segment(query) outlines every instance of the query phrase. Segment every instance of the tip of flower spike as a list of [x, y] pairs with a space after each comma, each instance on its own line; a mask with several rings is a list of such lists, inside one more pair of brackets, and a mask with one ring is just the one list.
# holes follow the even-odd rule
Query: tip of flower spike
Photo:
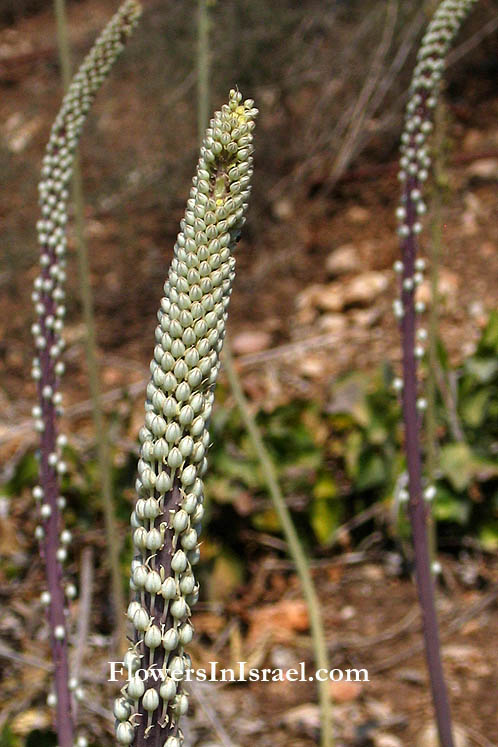
[[[258, 113], [253, 100], [249, 99], [242, 101], [242, 95], [239, 90], [232, 89], [229, 94], [229, 100], [214, 115], [206, 132], [201, 149], [200, 174], [200, 190], [206, 194], [211, 191], [206, 180], [214, 177], [213, 194], [215, 199], [221, 198], [225, 195], [226, 179], [229, 168], [243, 163], [240, 176], [250, 167], [250, 156], [253, 150], [252, 141], [252, 133], [255, 125], [254, 120]], [[238, 190], [238, 184], [230, 189], [233, 194]], [[232, 180], [236, 181], [234, 171]]]
[[139, 18], [143, 11], [143, 6], [139, 0], [126, 0], [121, 9], [121, 14], [128, 16], [130, 20], [134, 20]]

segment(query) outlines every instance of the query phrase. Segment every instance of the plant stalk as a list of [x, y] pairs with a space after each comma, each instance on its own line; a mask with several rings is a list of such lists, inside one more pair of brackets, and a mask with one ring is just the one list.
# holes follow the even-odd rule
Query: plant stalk
[[[308, 563], [278, 483], [276, 472], [257, 425], [251, 413], [243, 391], [239, 376], [235, 368], [227, 334], [224, 344], [224, 364], [231, 389], [263, 470], [267, 487], [288, 543], [290, 554], [294, 561], [302, 586], [310, 618], [310, 626], [317, 667], [329, 670], [329, 664], [325, 633], [322, 618], [320, 604], [316, 593]], [[207, 0], [198, 0], [197, 39], [198, 136], [201, 143], [208, 122], [210, 77], [209, 72], [209, 31], [210, 27]], [[334, 742], [333, 735], [331, 700], [328, 682], [318, 682], [322, 726], [321, 733], [321, 747], [333, 747]]]
[[[56, 555], [59, 544], [59, 535], [61, 519], [57, 500], [59, 493], [58, 482], [54, 468], [50, 465], [48, 459], [50, 454], [56, 452], [56, 414], [53, 402], [46, 402], [43, 411], [43, 421], [45, 425], [41, 441], [40, 483], [43, 489], [46, 504], [51, 507], [51, 514], [45, 525], [45, 536], [42, 546], [46, 569], [47, 585], [50, 596], [50, 604], [48, 608], [48, 617], [50, 633], [50, 640], [54, 670], [56, 705], [56, 730], [59, 747], [72, 747], [74, 728], [72, 707], [69, 688], [69, 671], [67, 634], [62, 640], [54, 636], [55, 629], [61, 627], [66, 630], [65, 602], [63, 589], [62, 568]], [[43, 357], [48, 357], [44, 350], [42, 357], [42, 376], [39, 385], [40, 392], [46, 386], [54, 386], [48, 362], [43, 362]]]
[[[417, 409], [417, 367], [414, 353], [415, 341], [415, 311], [412, 293], [405, 291], [403, 301], [405, 312], [402, 322], [403, 352], [403, 410], [410, 499], [408, 509], [412, 530], [415, 558], [416, 580], [419, 599], [422, 611], [426, 656], [430, 679], [440, 741], [443, 747], [453, 747], [450, 711], [440, 652], [439, 633], [434, 594], [434, 585], [432, 576], [427, 529], [427, 507], [422, 495], [422, 465], [420, 449], [420, 419]], [[405, 271], [413, 277], [415, 253], [415, 244], [412, 233], [404, 244], [404, 257]]]
[[[431, 301], [429, 314], [428, 337], [428, 369], [426, 385], [427, 410], [426, 415], [426, 428], [427, 456], [426, 463], [427, 475], [429, 484], [434, 484], [439, 451], [436, 414], [437, 386], [436, 373], [438, 365], [437, 345], [439, 324], [439, 270], [442, 241], [442, 212], [444, 159], [443, 155], [445, 132], [444, 110], [443, 105], [439, 100], [435, 113], [435, 122], [433, 148], [434, 156], [434, 186], [432, 191], [431, 208], [430, 275]], [[432, 568], [437, 555], [437, 530], [432, 505], [427, 508], [428, 515], [429, 549]]]
[[[85, 235], [84, 198], [82, 176], [78, 155], [75, 153], [72, 183], [72, 190], [74, 210], [76, 249], [80, 290], [86, 334], [85, 345], [93, 419], [96, 436], [101, 487], [109, 565], [111, 574], [111, 593], [114, 618], [114, 646], [119, 646], [123, 644], [125, 633], [125, 622], [122, 612], [125, 606], [125, 601], [122, 585], [119, 560], [119, 535], [116, 525], [112, 489], [112, 481], [107, 430], [101, 404], [93, 296], [90, 278], [88, 251]], [[54, 0], [55, 12], [57, 24], [57, 37], [64, 89], [67, 92], [71, 79], [71, 59], [65, 0]]]
[[[261, 466], [268, 491], [282, 527], [289, 549], [289, 553], [294, 561], [310, 616], [310, 626], [317, 668], [329, 670], [329, 661], [320, 603], [315, 589], [308, 562], [280, 488], [274, 464], [265, 445], [259, 428], [251, 412], [240, 382], [240, 378], [235, 368], [228, 339], [224, 341], [224, 365], [233, 395]], [[334, 743], [330, 692], [327, 681], [318, 683], [321, 718], [321, 747], [331, 747]]]
[[208, 5], [208, 0], [198, 0], [197, 23], [197, 77], [198, 99], [198, 132], [199, 142], [201, 145], [205, 130], [208, 125], [210, 106], [210, 68], [209, 39], [210, 23]]

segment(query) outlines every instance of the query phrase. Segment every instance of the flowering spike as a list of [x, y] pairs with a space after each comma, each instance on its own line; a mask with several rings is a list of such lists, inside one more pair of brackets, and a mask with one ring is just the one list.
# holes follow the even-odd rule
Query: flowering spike
[[[405, 446], [407, 457], [409, 501], [408, 510], [412, 527], [418, 591], [423, 614], [426, 651], [439, 736], [442, 747], [453, 747], [450, 712], [440, 655], [438, 629], [426, 527], [427, 503], [434, 497], [433, 488], [422, 494], [422, 462], [420, 450], [420, 435], [421, 419], [427, 405], [425, 398], [418, 396], [417, 361], [423, 357], [426, 334], [421, 329], [416, 335], [416, 315], [426, 310], [423, 302], [416, 300], [416, 288], [423, 281], [424, 260], [417, 258], [419, 236], [422, 230], [421, 218], [427, 212], [422, 193], [430, 165], [426, 141], [433, 129], [433, 113], [438, 99], [446, 54], [463, 21], [477, 0], [443, 0], [437, 9], [423, 38], [412, 80], [401, 142], [400, 170], [398, 176], [401, 186], [401, 200], [396, 212], [402, 252], [402, 263], [396, 263], [399, 272], [400, 298], [394, 303], [394, 312], [401, 326], [403, 353], [403, 380], [399, 387], [402, 392], [403, 417], [405, 426]], [[432, 572], [441, 568], [438, 563], [432, 563]]]
[[[251, 99], [243, 102], [240, 92], [231, 90], [228, 102], [212, 118], [201, 147], [197, 167], [160, 306], [145, 411], [145, 425], [140, 430], [141, 447], [136, 486], [138, 497], [132, 517], [134, 554], [131, 578], [136, 594], [126, 613], [134, 628], [134, 644], [127, 657], [140, 656], [146, 666], [164, 672], [164, 682], [160, 678], [145, 692], [142, 680], [132, 677], [114, 706], [119, 722], [116, 733], [118, 743], [144, 747], [159, 747], [184, 744], [178, 718], [189, 708], [181, 680], [191, 662], [184, 649], [194, 634], [188, 619], [200, 593], [193, 568], [199, 559], [198, 541], [203, 513], [203, 476], [207, 467], [208, 432], [235, 268], [232, 253], [245, 220], [252, 173], [253, 134], [257, 112]], [[166, 678], [167, 670], [177, 673], [174, 678]]]
[[43, 161], [42, 176], [39, 186], [41, 217], [37, 224], [41, 273], [35, 280], [32, 296], [38, 318], [32, 328], [36, 352], [31, 374], [37, 383], [39, 404], [34, 407], [35, 428], [41, 435], [40, 462], [40, 485], [33, 490], [34, 499], [39, 503], [41, 524], [36, 533], [45, 562], [48, 590], [41, 597], [47, 608], [55, 673], [55, 692], [52, 700], [55, 707], [58, 742], [61, 747], [73, 747], [73, 721], [68, 683], [67, 640], [65, 629], [65, 606], [61, 565], [66, 558], [67, 550], [59, 545], [59, 540], [66, 545], [70, 540], [70, 534], [60, 531], [61, 518], [60, 511], [65, 504], [58, 491], [59, 477], [66, 472], [66, 465], [61, 459], [61, 451], [67, 441], [57, 434], [56, 417], [61, 411], [61, 394], [58, 390], [64, 366], [60, 358], [64, 345], [62, 334], [64, 314], [67, 204], [75, 152], [87, 113], [97, 92], [123, 48], [138, 19], [141, 5], [135, 0], [126, 0], [99, 37], [72, 80], [53, 125]]

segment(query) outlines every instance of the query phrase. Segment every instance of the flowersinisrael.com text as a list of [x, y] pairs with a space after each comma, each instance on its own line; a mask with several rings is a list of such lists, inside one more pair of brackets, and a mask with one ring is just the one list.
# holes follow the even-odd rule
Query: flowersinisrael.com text
[[298, 662], [295, 668], [259, 668], [250, 667], [246, 661], [237, 662], [235, 668], [221, 668], [219, 662], [215, 661], [208, 662], [208, 666], [203, 668], [188, 668], [184, 671], [163, 668], [159, 669], [154, 665], [148, 668], [141, 668], [135, 671], [127, 670], [123, 662], [119, 661], [109, 661], [110, 675], [108, 681], [115, 682], [119, 681], [126, 672], [129, 681], [134, 677], [142, 680], [163, 681], [168, 677], [176, 681], [189, 681], [238, 682], [283, 682], [341, 681], [366, 682], [370, 681], [367, 669], [319, 669], [308, 673], [305, 661]]

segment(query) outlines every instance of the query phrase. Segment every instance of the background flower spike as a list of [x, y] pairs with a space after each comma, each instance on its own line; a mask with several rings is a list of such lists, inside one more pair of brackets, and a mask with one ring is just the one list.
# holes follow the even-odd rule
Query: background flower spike
[[39, 403], [33, 409], [36, 430], [40, 433], [40, 483], [32, 493], [38, 505], [40, 524], [36, 531], [45, 562], [48, 591], [42, 593], [42, 602], [47, 609], [55, 674], [55, 691], [50, 701], [56, 712], [56, 727], [59, 747], [73, 747], [73, 724], [67, 655], [67, 637], [62, 565], [66, 557], [70, 535], [61, 529], [61, 507], [65, 504], [59, 493], [59, 479], [67, 471], [61, 452], [66, 442], [64, 436], [57, 436], [56, 417], [61, 411], [60, 379], [64, 372], [64, 365], [61, 359], [64, 343], [62, 335], [65, 313], [66, 245], [67, 206], [75, 152], [87, 114], [96, 95], [136, 24], [142, 8], [136, 0], [127, 0], [110, 21], [89, 52], [72, 81], [53, 125], [43, 161], [42, 176], [39, 186], [41, 217], [37, 224], [38, 240], [40, 248], [40, 275], [35, 279], [32, 297], [37, 317], [32, 329], [36, 351], [31, 374], [36, 381]]
[[399, 277], [400, 296], [392, 306], [401, 328], [403, 355], [403, 378], [396, 381], [396, 390], [401, 393], [402, 401], [408, 476], [408, 512], [412, 528], [418, 595], [423, 614], [426, 653], [440, 744], [444, 747], [454, 747], [450, 710], [441, 659], [432, 574], [441, 571], [437, 560], [431, 564], [427, 527], [428, 502], [434, 498], [433, 489], [424, 492], [420, 438], [422, 419], [427, 406], [427, 399], [419, 393], [418, 361], [424, 358], [426, 334], [423, 328], [417, 328], [417, 316], [425, 311], [424, 303], [416, 300], [416, 288], [422, 283], [425, 259], [417, 257], [426, 207], [423, 197], [424, 185], [428, 178], [431, 161], [427, 141], [433, 129], [434, 112], [438, 99], [446, 56], [460, 26], [478, 0], [443, 0], [437, 9], [422, 40], [411, 84], [400, 148], [401, 156], [398, 177], [401, 184], [401, 200], [396, 212], [403, 259], [397, 261], [394, 268]]

